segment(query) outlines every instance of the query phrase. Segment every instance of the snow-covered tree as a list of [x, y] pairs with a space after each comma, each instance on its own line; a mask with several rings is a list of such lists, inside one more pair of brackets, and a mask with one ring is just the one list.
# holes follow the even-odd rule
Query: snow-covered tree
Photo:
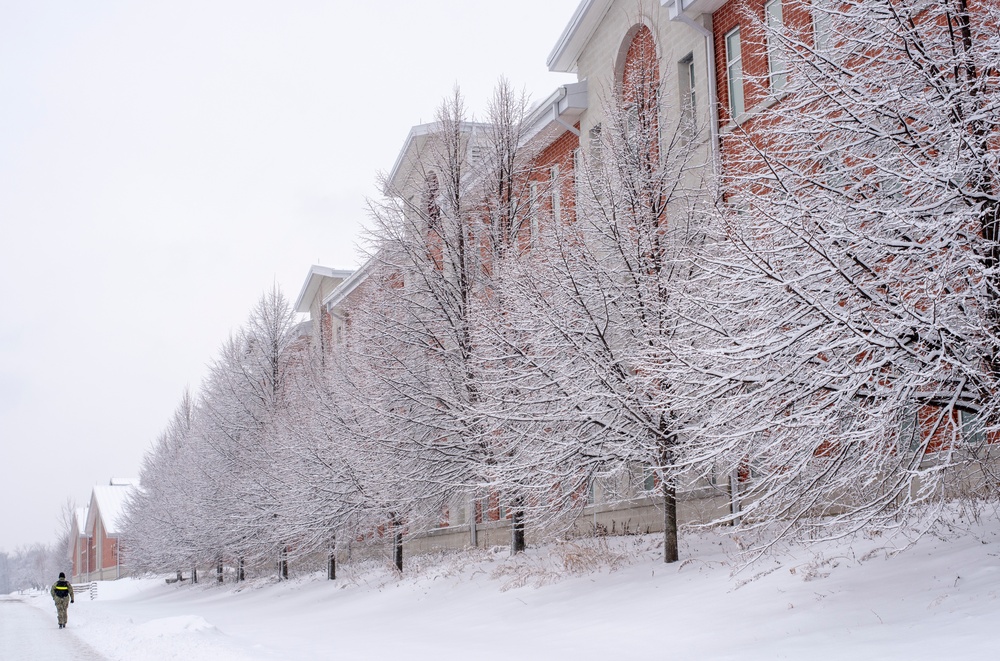
[[224, 343], [196, 402], [186, 394], [167, 429], [144, 461], [141, 477], [142, 488], [129, 504], [126, 543], [133, 565], [143, 569], [221, 565], [222, 559], [259, 564], [285, 556], [286, 548], [296, 542], [303, 528], [293, 495], [298, 492], [291, 455], [294, 442], [293, 402], [298, 396], [299, 374], [308, 364], [306, 341], [298, 331], [292, 310], [276, 287], [260, 299], [243, 327]]
[[820, 533], [834, 522], [848, 527], [897, 528], [914, 506], [941, 501], [958, 493], [985, 496], [988, 482], [972, 464], [998, 430], [998, 348], [1000, 344], [1000, 263], [997, 142], [1000, 117], [998, 9], [996, 3], [916, 0], [785, 1], [785, 22], [766, 20], [758, 26], [773, 61], [781, 64], [780, 88], [774, 79], [751, 81], [772, 92], [774, 104], [724, 138], [726, 205], [722, 210], [729, 241], [710, 267], [723, 283], [702, 322], [716, 341], [697, 373], [713, 422], [699, 435], [701, 456], [718, 458], [745, 477], [745, 526], [779, 520], [783, 533]]
[[601, 477], [604, 484], [627, 481], [629, 489], [642, 488], [645, 476], [654, 476], [664, 509], [665, 562], [677, 561], [678, 430], [690, 413], [667, 374], [673, 345], [691, 341], [679, 310], [695, 270], [693, 256], [702, 243], [703, 230], [691, 221], [702, 184], [705, 146], [685, 113], [675, 113], [662, 94], [658, 61], [651, 38], [644, 42], [612, 98], [606, 100], [600, 136], [577, 159], [573, 179], [556, 182], [559, 195], [576, 199], [562, 214], [548, 213], [533, 249], [509, 265], [507, 290], [517, 312], [503, 316], [511, 343], [505, 364], [518, 373], [521, 406], [508, 411], [516, 421], [533, 420], [533, 425], [518, 424], [531, 441], [517, 445], [513, 468], [522, 486], [529, 475], [534, 501], [555, 511], [584, 504], [589, 483]]
[[522, 123], [526, 103], [502, 80], [493, 99], [486, 124], [469, 122], [458, 91], [443, 106], [409, 177], [401, 184], [385, 181], [386, 199], [373, 206], [375, 242], [365, 304], [357, 305], [351, 316], [352, 375], [373, 413], [368, 432], [381, 443], [376, 452], [395, 481], [399, 508], [383, 505], [392, 520], [406, 519], [413, 528], [438, 522], [443, 512], [457, 501], [485, 495], [496, 489], [496, 426], [487, 421], [489, 405], [483, 394], [484, 355], [477, 343], [478, 326], [498, 309], [491, 277], [498, 262], [515, 243], [527, 210], [527, 179], [523, 171], [531, 161], [523, 154]]
[[134, 571], [161, 571], [167, 568], [182, 570], [203, 563], [211, 550], [204, 547], [211, 539], [213, 522], [204, 516], [201, 497], [206, 479], [197, 460], [196, 437], [193, 430], [197, 413], [194, 397], [186, 390], [168, 425], [144, 457], [140, 471], [140, 487], [131, 493], [125, 511], [123, 542], [129, 567]]

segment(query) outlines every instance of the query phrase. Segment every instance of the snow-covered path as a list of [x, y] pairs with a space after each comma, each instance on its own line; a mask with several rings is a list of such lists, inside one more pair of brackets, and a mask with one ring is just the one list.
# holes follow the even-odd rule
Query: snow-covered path
[[70, 613], [70, 624], [65, 630], [58, 629], [54, 606], [50, 618], [46, 618], [43, 612], [14, 597], [0, 597], [0, 659], [6, 660], [45, 661], [101, 661], [105, 658], [99, 654], [72, 633], [72, 609]]

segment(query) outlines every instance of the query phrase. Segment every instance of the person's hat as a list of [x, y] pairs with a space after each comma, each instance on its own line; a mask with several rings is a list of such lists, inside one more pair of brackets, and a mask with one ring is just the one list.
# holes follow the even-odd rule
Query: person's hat
[[64, 572], [60, 572], [59, 575], [59, 579], [65, 579], [65, 575]]

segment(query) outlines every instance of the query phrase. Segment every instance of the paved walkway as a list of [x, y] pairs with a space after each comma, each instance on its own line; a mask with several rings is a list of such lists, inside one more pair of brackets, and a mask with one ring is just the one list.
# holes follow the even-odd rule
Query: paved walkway
[[73, 634], [72, 610], [70, 610], [70, 623], [66, 629], [58, 629], [54, 605], [52, 609], [51, 617], [47, 618], [44, 613], [14, 597], [0, 597], [0, 659], [14, 661], [105, 661], [103, 657]]

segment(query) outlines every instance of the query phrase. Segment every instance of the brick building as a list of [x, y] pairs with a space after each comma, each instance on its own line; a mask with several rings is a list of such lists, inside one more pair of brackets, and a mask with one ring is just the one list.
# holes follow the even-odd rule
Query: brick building
[[74, 538], [78, 546], [74, 551], [72, 580], [76, 582], [117, 579], [124, 575], [125, 552], [120, 543], [123, 522], [122, 517], [127, 499], [132, 491], [138, 487], [138, 480], [129, 478], [112, 478], [107, 485], [94, 485], [81, 534], [78, 530]]

